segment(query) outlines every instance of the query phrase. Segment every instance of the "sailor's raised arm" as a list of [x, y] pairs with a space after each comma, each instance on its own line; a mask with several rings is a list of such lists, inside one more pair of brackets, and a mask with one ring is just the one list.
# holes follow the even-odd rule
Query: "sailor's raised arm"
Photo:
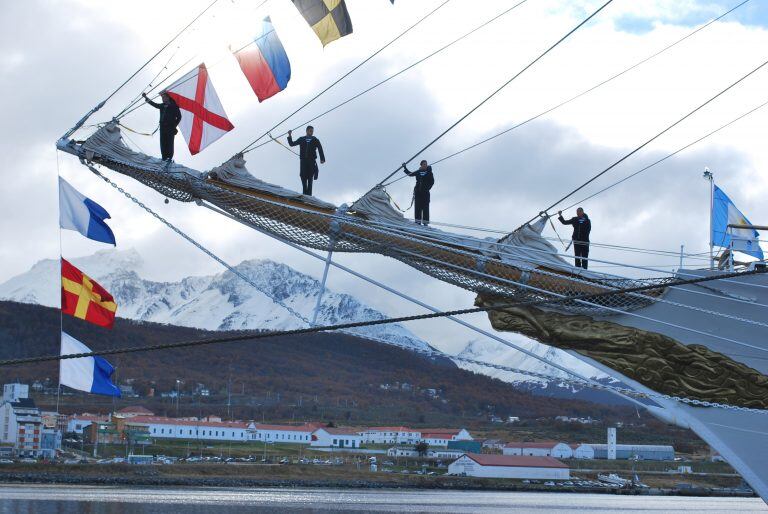
[[290, 129], [288, 132], [287, 141], [290, 147], [291, 146], [296, 146], [301, 142], [299, 141], [294, 141], [292, 138], [292, 132]]
[[161, 103], [154, 102], [147, 97], [146, 93], [142, 93], [142, 97], [143, 97], [146, 103], [158, 109], [160, 109], [162, 105]]

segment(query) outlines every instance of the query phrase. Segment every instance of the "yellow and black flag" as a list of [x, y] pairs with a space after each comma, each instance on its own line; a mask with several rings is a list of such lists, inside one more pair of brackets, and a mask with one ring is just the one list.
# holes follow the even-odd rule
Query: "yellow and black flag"
[[347, 10], [344, 0], [293, 0], [294, 4], [316, 34], [324, 46], [331, 42], [336, 40], [353, 32], [351, 19]]

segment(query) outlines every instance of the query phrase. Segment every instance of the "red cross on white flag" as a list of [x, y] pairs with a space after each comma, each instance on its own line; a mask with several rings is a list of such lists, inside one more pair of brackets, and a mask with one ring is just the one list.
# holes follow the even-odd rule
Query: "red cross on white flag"
[[187, 142], [191, 154], [195, 155], [235, 127], [228, 119], [203, 63], [170, 86], [167, 90], [168, 94], [177, 104], [181, 111], [182, 116], [179, 126]]

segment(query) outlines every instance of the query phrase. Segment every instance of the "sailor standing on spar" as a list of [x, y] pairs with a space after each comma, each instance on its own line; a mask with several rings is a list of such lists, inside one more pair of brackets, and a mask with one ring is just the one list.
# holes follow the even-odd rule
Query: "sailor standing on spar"
[[166, 91], [159, 93], [163, 103], [157, 103], [152, 101], [147, 97], [146, 93], [141, 93], [146, 103], [160, 110], [159, 130], [160, 134], [160, 138], [161, 158], [166, 161], [171, 161], [174, 154], [174, 138], [178, 131], [177, 127], [181, 119], [181, 113], [179, 108], [175, 101], [170, 97]]
[[306, 126], [306, 135], [295, 141], [292, 138], [292, 131], [288, 130], [288, 137], [287, 141], [290, 146], [300, 146], [300, 150], [299, 154], [300, 160], [300, 176], [302, 184], [303, 194], [311, 196], [313, 180], [318, 180], [319, 172], [316, 160], [319, 151], [321, 165], [325, 163], [325, 158], [323, 149], [319, 139], [313, 136], [314, 130], [313, 126]]
[[571, 218], [567, 220], [563, 218], [562, 211], [558, 211], [558, 218], [561, 223], [565, 225], [572, 225], [573, 229], [572, 240], [574, 245], [575, 263], [575, 267], [580, 267], [584, 269], [588, 269], [589, 241], [589, 237], [591, 230], [591, 222], [589, 218], [580, 206], [577, 210], [577, 216]]

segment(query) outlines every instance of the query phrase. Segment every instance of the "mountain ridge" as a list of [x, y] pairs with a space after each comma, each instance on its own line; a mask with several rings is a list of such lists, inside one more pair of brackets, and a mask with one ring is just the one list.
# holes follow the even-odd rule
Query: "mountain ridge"
[[[222, 401], [233, 383], [232, 416], [247, 419], [268, 416], [273, 419], [317, 419], [389, 423], [393, 422], [460, 423], [462, 419], [483, 420], [492, 416], [552, 417], [556, 415], [590, 416], [602, 419], [631, 414], [627, 409], [575, 399], [542, 398], [490, 377], [458, 368], [450, 361], [425, 357], [407, 350], [345, 334], [321, 333], [265, 338], [182, 348], [114, 354], [105, 357], [117, 368], [115, 382], [130, 385], [143, 396], [139, 399], [126, 398], [114, 400], [69, 390], [62, 396], [67, 413], [118, 408], [122, 405], [140, 403], [160, 412], [173, 412], [173, 400], [157, 396], [180, 387], [184, 395], [179, 415], [197, 415], [212, 412], [222, 415], [229, 409]], [[59, 314], [57, 309], [0, 300], [0, 359], [58, 355]], [[208, 339], [213, 336], [247, 335], [242, 332], [218, 332], [117, 318], [114, 330], [107, 330], [71, 317], [64, 317], [63, 327], [66, 332], [95, 350]], [[6, 377], [30, 383], [47, 379], [55, 386], [58, 365], [54, 360], [4, 368]], [[199, 383], [211, 390], [211, 399], [194, 397], [190, 394]], [[55, 396], [48, 395], [47, 402], [55, 402]]]
[[[209, 275], [192, 275], [173, 281], [148, 280], [142, 277], [147, 272], [144, 260], [135, 249], [118, 251], [109, 249], [87, 256], [70, 259], [72, 263], [97, 281], [113, 294], [118, 304], [118, 316], [123, 318], [210, 330], [285, 330], [307, 326], [287, 309], [277, 304], [275, 299], [310, 320], [321, 290], [319, 281], [284, 264], [267, 259], [244, 260], [234, 268], [259, 286], [260, 292], [230, 271]], [[34, 264], [31, 269], [0, 284], [0, 299], [57, 307], [59, 300], [58, 260], [46, 259]], [[483, 339], [469, 341], [458, 356], [553, 376], [551, 383], [556, 385], [566, 373], [495, 341]], [[348, 322], [383, 319], [387, 316], [349, 295], [325, 289], [318, 315], [318, 323], [332, 325]], [[507, 334], [515, 343], [555, 363], [589, 377], [606, 378], [601, 372], [561, 350], [544, 346], [520, 336]], [[406, 348], [433, 349], [431, 345], [400, 325], [386, 324], [352, 330], [356, 334], [378, 341], [387, 341]], [[529, 383], [535, 386], [547, 385], [546, 381], [526, 375], [466, 363], [456, 358], [455, 365], [511, 383]]]
[[[118, 316], [129, 319], [211, 330], [284, 330], [307, 326], [287, 309], [277, 304], [277, 300], [310, 320], [321, 288], [319, 281], [286, 265], [266, 259], [246, 260], [234, 267], [258, 286], [258, 290], [228, 270], [218, 274], [185, 277], [177, 281], [155, 281], [142, 278], [143, 259], [134, 249], [124, 251], [102, 250], [90, 256], [71, 259], [72, 263], [107, 289], [114, 297], [118, 306]], [[28, 271], [12, 278], [0, 285], [0, 299], [56, 307], [59, 303], [58, 260], [47, 259], [38, 262]], [[350, 295], [325, 289], [318, 314], [318, 324], [336, 324], [345, 322], [384, 319], [384, 314], [366, 305]], [[404, 347], [431, 349], [430, 345], [400, 325], [392, 324], [351, 330], [359, 335], [390, 341]]]

